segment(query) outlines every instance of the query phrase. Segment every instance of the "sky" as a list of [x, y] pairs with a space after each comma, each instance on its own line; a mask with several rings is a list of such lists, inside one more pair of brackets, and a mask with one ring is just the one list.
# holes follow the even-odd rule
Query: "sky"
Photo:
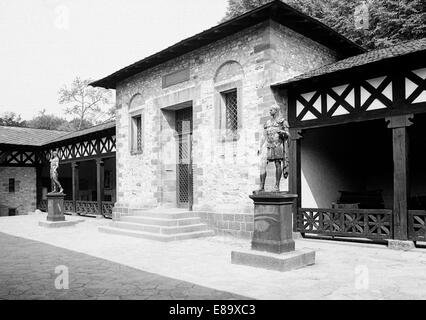
[[225, 14], [228, 0], [60, 0], [0, 0], [0, 113], [11, 111], [21, 115], [22, 119], [29, 120], [43, 109], [58, 116], [64, 116], [64, 106], [58, 103], [58, 92], [61, 87], [72, 82], [76, 76], [86, 79], [100, 79], [128, 65], [144, 58], [197, 33], [216, 25]]

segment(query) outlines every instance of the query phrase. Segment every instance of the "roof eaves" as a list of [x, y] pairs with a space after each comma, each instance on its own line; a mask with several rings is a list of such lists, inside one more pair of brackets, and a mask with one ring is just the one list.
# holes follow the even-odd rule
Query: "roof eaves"
[[[85, 129], [79, 131], [69, 132], [62, 136], [57, 137], [42, 144], [44, 146], [46, 146], [69, 140], [80, 138], [89, 135], [104, 131], [110, 130], [114, 128], [115, 128], [115, 121], [111, 121], [104, 123]], [[104, 126], [104, 128], [98, 130], [90, 131], [88, 131], [102, 126]]]
[[[281, 20], [276, 17], [278, 10], [284, 10], [297, 17], [301, 18], [322, 31], [330, 37], [330, 42], [334, 42], [337, 46], [337, 42], [344, 43], [347, 51], [351, 50], [358, 53], [365, 52], [365, 49], [356, 44], [323, 23], [313, 18], [278, 0], [275, 0], [253, 10], [206, 30], [191, 37], [181, 41], [163, 50], [136, 62], [115, 72], [108, 76], [89, 84], [94, 87], [103, 87], [109, 89], [116, 89], [119, 82], [149, 68], [170, 60], [171, 58], [166, 59], [162, 56], [167, 56], [174, 50], [176, 57], [192, 51], [207, 44], [199, 44], [203, 39], [209, 43], [220, 39], [236, 32], [242, 29], [255, 24], [275, 16], [275, 20]], [[232, 30], [232, 26], [235, 26], [235, 31]], [[226, 35], [220, 35], [220, 33], [226, 33]], [[304, 27], [299, 27], [301, 31]], [[155, 62], [156, 58], [159, 62]], [[350, 54], [345, 55], [350, 57]]]
[[[345, 60], [341, 60], [321, 67], [295, 77], [284, 81], [280, 81], [271, 85], [271, 88], [284, 88], [284, 87], [303, 84], [305, 82], [312, 82], [325, 77], [333, 75], [343, 74], [351, 71], [358, 70], [363, 70], [373, 65], [384, 63], [403, 57], [409, 56], [423, 52], [426, 52], [426, 48], [405, 53], [399, 53], [392, 56], [386, 57], [380, 59], [369, 61], [365, 63], [358, 64], [351, 66], [335, 70], [331, 69], [328, 69], [331, 66], [336, 65], [341, 63], [345, 63]], [[324, 71], [319, 74], [315, 74], [322, 69], [327, 69]], [[353, 57], [347, 59], [359, 57], [355, 56]], [[388, 49], [392, 50], [392, 46]], [[372, 52], [368, 52], [364, 54], [368, 54]], [[363, 54], [358, 56], [365, 55]]]

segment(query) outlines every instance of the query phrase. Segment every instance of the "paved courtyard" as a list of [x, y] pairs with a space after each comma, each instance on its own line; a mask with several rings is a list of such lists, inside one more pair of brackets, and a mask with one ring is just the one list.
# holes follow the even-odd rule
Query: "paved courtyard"
[[[0, 299], [135, 299], [147, 300], [155, 299], [162, 300], [225, 299], [244, 299], [244, 297], [157, 275], [125, 266], [105, 260], [38, 242], [20, 238], [0, 233], [0, 242], [2, 246], [0, 253]], [[62, 266], [67, 266], [69, 283], [65, 289], [63, 285], [64, 270]]]
[[[249, 241], [220, 237], [214, 237], [166, 243], [115, 235], [104, 234], [97, 231], [98, 226], [109, 224], [108, 220], [88, 218], [74, 227], [59, 229], [45, 229], [38, 226], [38, 221], [45, 216], [35, 215], [0, 218], [0, 298], [77, 299], [119, 298], [154, 299], [344, 299], [426, 299], [426, 249], [417, 249], [407, 252], [389, 250], [382, 245], [335, 242], [316, 240], [299, 239], [296, 243], [297, 248], [310, 248], [316, 250], [316, 265], [284, 273], [230, 264], [231, 251], [249, 247]], [[55, 269], [60, 264], [69, 269], [69, 290], [55, 290]]]

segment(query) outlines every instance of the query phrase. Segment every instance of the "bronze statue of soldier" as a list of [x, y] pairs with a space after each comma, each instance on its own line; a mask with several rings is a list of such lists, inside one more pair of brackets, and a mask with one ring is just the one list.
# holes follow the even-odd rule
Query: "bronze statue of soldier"
[[266, 177], [267, 175], [266, 170], [268, 162], [274, 162], [276, 169], [276, 179], [275, 186], [272, 192], [280, 192], [280, 187], [281, 175], [286, 179], [288, 178], [288, 156], [285, 146], [289, 137], [289, 127], [287, 121], [280, 116], [280, 107], [277, 105], [273, 105], [270, 109], [271, 118], [264, 124], [264, 131], [261, 142], [261, 148], [258, 152], [260, 159], [260, 188], [254, 193], [264, 192]]
[[[63, 193], [63, 189], [58, 179], [58, 174], [57, 170], [59, 166], [59, 158], [56, 151], [52, 151], [52, 157], [50, 161], [50, 176], [52, 183], [52, 191], [53, 193]], [[58, 192], [58, 188], [59, 188], [59, 192]]]

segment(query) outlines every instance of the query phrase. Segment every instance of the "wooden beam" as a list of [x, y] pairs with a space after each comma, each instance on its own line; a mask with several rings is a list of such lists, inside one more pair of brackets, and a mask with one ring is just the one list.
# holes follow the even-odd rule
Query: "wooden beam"
[[42, 166], [38, 165], [36, 167], [36, 207], [41, 203], [42, 197]]
[[393, 211], [394, 209], [393, 224], [394, 231], [393, 233], [394, 239], [401, 240], [408, 240], [408, 215], [409, 181], [409, 167], [408, 163], [409, 155], [409, 147], [408, 142], [409, 138], [407, 130], [408, 125], [409, 126], [413, 124], [409, 121], [413, 118], [413, 115], [403, 115], [386, 118], [386, 120], [390, 122], [388, 127], [392, 129], [394, 173], [394, 200]]
[[77, 202], [79, 199], [79, 163], [77, 162], [73, 162], [71, 163], [72, 171], [72, 197], [73, 201], [74, 213], [77, 213]]
[[102, 203], [104, 196], [104, 164], [103, 159], [96, 159], [96, 163], [97, 181], [97, 193], [98, 213], [100, 215], [102, 215]]
[[300, 130], [290, 129], [289, 150], [289, 191], [291, 194], [295, 194], [299, 195], [293, 205], [293, 229], [296, 233], [297, 229], [297, 213], [299, 208], [301, 208], [301, 138], [302, 138]]
[[7, 158], [11, 152], [9, 151], [5, 151], [1, 153], [0, 156], [0, 163], [3, 163]]

